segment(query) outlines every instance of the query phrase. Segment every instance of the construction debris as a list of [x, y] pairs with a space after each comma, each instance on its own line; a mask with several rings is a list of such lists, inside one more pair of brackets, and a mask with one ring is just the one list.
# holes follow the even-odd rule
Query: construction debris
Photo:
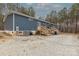
[[36, 34], [41, 35], [45, 35], [46, 36], [54, 34], [58, 34], [59, 31], [56, 29], [52, 29], [54, 28], [50, 29], [45, 26], [39, 26], [37, 30]]
[[60, 33], [58, 29], [54, 28], [51, 28], [51, 34], [52, 34], [56, 35]]

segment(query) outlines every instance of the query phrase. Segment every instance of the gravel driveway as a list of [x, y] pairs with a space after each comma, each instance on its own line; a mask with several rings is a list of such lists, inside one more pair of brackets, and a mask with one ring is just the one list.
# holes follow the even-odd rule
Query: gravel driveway
[[60, 56], [68, 55], [66, 56], [71, 55], [69, 56], [74, 55], [79, 55], [79, 39], [76, 35], [72, 35], [62, 34], [64, 35], [59, 35], [45, 36], [16, 36], [9, 39], [8, 37], [9, 40], [6, 42], [0, 43], [0, 55], [11, 56], [29, 56], [27, 55], [32, 56], [57, 56], [62, 55]]

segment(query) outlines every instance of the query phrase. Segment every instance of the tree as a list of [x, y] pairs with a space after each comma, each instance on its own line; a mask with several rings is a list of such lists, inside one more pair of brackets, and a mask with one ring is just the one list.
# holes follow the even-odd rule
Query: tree
[[18, 7], [18, 12], [28, 15], [29, 15], [28, 9], [24, 7], [20, 7], [19, 9]]
[[4, 15], [3, 17], [2, 12], [3, 4], [0, 4], [0, 30], [4, 29], [3, 28], [3, 19]]
[[11, 11], [17, 11], [19, 7], [19, 4], [17, 3], [8, 3], [7, 6], [8, 10]]
[[72, 5], [70, 14], [71, 22], [74, 23], [75, 23], [75, 33], [77, 33], [78, 29], [78, 24], [77, 26], [78, 22], [77, 24], [79, 17], [78, 19], [79, 8], [79, 4], [77, 3], [76, 3]]
[[4, 17], [1, 13], [0, 16], [0, 29], [1, 31], [4, 27], [3, 19]]
[[35, 17], [35, 12], [33, 8], [34, 7], [29, 7], [28, 10], [29, 16]]
[[48, 13], [45, 19], [47, 20], [45, 21], [49, 21], [49, 22], [57, 24], [57, 12], [52, 10], [49, 14]]
[[63, 22], [63, 26], [62, 24], [63, 27], [63, 30], [67, 32], [68, 32], [68, 19], [69, 21], [68, 16], [68, 12], [67, 8], [64, 7], [63, 9], [58, 12], [58, 17], [59, 21], [58, 21], [61, 25]]

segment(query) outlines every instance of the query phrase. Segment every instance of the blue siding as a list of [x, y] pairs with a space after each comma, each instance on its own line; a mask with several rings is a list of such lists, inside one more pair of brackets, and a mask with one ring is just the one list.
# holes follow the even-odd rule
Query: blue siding
[[29, 18], [15, 14], [15, 29], [16, 31], [16, 26], [19, 26], [19, 30], [21, 31], [28, 30], [36, 30], [37, 28], [37, 21], [30, 20]]
[[13, 18], [12, 14], [8, 16], [5, 20], [4, 25], [4, 29], [7, 30], [12, 31], [13, 29]]
[[[38, 25], [37, 21], [31, 20], [29, 20], [29, 18], [19, 15], [15, 14], [15, 29], [16, 31], [16, 26], [18, 26], [20, 31], [25, 31], [30, 30], [28, 31], [35, 30], [36, 30]], [[5, 21], [4, 25], [4, 29], [7, 30], [8, 30], [12, 31], [13, 29], [13, 16], [11, 15], [9, 15]]]

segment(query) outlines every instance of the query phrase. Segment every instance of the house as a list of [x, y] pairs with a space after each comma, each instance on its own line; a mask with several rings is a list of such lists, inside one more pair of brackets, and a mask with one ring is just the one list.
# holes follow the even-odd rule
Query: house
[[3, 22], [4, 20], [4, 30], [7, 31], [15, 32], [16, 31], [20, 31], [21, 33], [21, 31], [25, 32], [29, 32], [36, 31], [39, 25], [43, 25], [41, 24], [48, 25], [55, 25], [51, 23], [49, 23], [49, 22], [38, 19], [37, 19], [34, 17], [29, 16], [18, 12], [13, 11], [11, 12], [7, 15], [5, 16]]

